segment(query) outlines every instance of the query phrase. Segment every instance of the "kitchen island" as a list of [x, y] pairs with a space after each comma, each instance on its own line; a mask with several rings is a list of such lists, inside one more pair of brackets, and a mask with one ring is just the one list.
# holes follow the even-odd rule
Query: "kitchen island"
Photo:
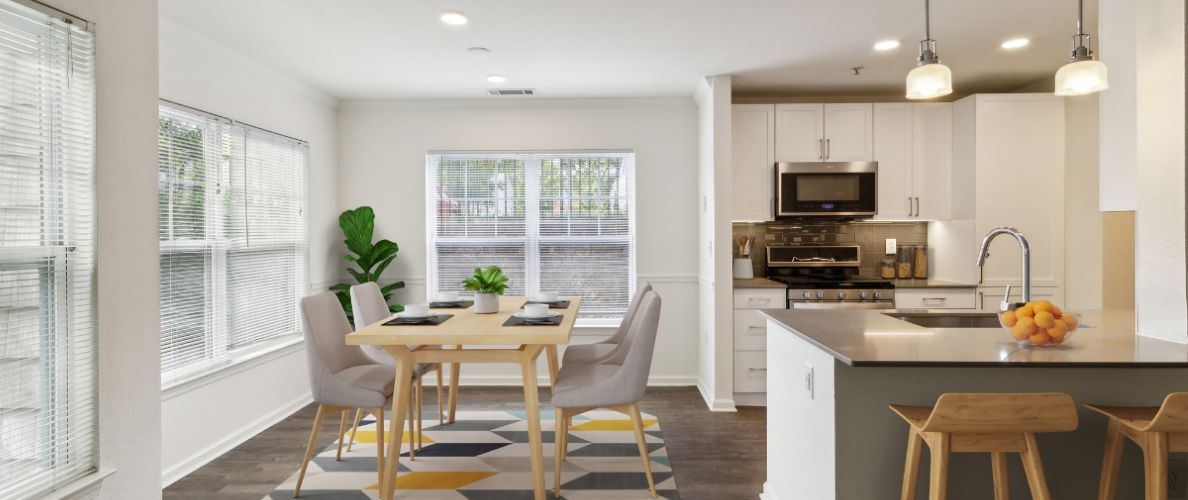
[[[920, 319], [977, 319], [981, 312], [865, 310], [792, 310], [763, 310], [768, 320], [768, 476], [763, 495], [764, 500], [898, 498], [902, 478], [908, 425], [888, 410], [888, 403], [930, 406], [944, 392], [1065, 392], [1081, 403], [1145, 406], [1158, 405], [1167, 393], [1188, 390], [1188, 346], [1134, 335], [1133, 312], [1125, 311], [1083, 314], [1081, 327], [1064, 345], [1046, 348], [1021, 347], [1001, 328], [930, 328], [907, 322], [930, 324]], [[1039, 444], [1053, 498], [1095, 498], [1106, 427], [1105, 418], [1079, 407], [1080, 425], [1076, 432], [1039, 435]], [[977, 500], [994, 498], [988, 453], [957, 454], [952, 457], [949, 479], [949, 498]], [[1129, 446], [1124, 457], [1118, 500], [1143, 498], [1140, 453]], [[1010, 459], [1011, 493], [1018, 498], [1030, 498], [1018, 456]], [[927, 468], [920, 474], [919, 498], [927, 498]]]

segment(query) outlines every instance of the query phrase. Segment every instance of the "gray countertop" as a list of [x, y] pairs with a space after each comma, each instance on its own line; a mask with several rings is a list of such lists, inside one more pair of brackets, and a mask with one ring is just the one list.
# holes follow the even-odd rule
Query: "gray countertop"
[[759, 277], [751, 279], [733, 279], [733, 286], [736, 289], [751, 288], [775, 288], [782, 289], [787, 287], [787, 284], [764, 278]]
[[783, 326], [787, 331], [769, 330], [768, 335], [795, 334], [850, 366], [955, 366], [1064, 367], [1188, 367], [1188, 345], [1180, 344], [1134, 335], [1134, 311], [1095, 311], [1082, 313], [1082, 326], [1064, 344], [1053, 347], [1021, 347], [1002, 328], [926, 328], [885, 315], [887, 310], [769, 310], [761, 311], [764, 315]]
[[931, 279], [896, 279], [894, 282], [896, 288], [976, 288], [977, 284], [929, 278]]

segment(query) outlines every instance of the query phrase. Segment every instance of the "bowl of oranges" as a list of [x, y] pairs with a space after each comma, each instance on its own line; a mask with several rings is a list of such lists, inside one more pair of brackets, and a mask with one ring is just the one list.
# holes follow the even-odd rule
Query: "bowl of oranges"
[[1064, 312], [1047, 300], [1040, 300], [1023, 303], [1014, 303], [999, 314], [1000, 323], [1020, 345], [1026, 346], [1047, 347], [1061, 344], [1069, 339], [1079, 326], [1079, 320], [1074, 314]]

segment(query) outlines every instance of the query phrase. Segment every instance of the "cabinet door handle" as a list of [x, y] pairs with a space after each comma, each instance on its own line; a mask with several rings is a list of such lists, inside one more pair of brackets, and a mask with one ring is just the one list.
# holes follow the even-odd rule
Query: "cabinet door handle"
[[831, 143], [830, 139], [825, 139], [825, 159], [829, 159], [831, 155]]
[[818, 142], [818, 159], [820, 160], [824, 160], [825, 158], [824, 145], [824, 139], [819, 139]]
[[915, 203], [915, 208], [914, 212], [916, 217], [920, 217], [920, 206], [919, 197], [914, 197]]
[[912, 197], [908, 196], [907, 199], [908, 216], [911, 217], [913, 212], [913, 208]]

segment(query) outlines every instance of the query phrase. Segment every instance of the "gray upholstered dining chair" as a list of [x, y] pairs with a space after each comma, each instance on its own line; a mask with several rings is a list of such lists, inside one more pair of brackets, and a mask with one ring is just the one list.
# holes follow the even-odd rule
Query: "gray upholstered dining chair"
[[[423, 377], [430, 371], [437, 371], [437, 398], [439, 423], [442, 423], [443, 405], [443, 386], [440, 365], [423, 363], [413, 367], [413, 379], [414, 391], [409, 399], [409, 423], [410, 459], [415, 460], [415, 454], [423, 443], [422, 431], [423, 427]], [[369, 325], [389, 318], [392, 314], [377, 283], [370, 282], [351, 286], [350, 292], [356, 332]], [[394, 380], [395, 359], [382, 347], [374, 345], [363, 345], [361, 350], [375, 362], [391, 367]], [[353, 446], [356, 432], [363, 413], [359, 408], [356, 412], [348, 445], [348, 452]]]
[[392, 367], [376, 363], [357, 346], [346, 345], [345, 338], [352, 330], [340, 303], [332, 293], [326, 292], [303, 298], [301, 304], [304, 337], [313, 399], [318, 405], [316, 417], [294, 490], [294, 497], [299, 496], [306, 470], [313, 454], [318, 434], [324, 419], [328, 414], [341, 413], [337, 458], [341, 459], [342, 444], [348, 413], [353, 409], [366, 409], [377, 417], [377, 470], [383, 471], [383, 435], [384, 409], [391, 399], [395, 379]]
[[566, 459], [569, 430], [576, 415], [598, 408], [609, 408], [628, 415], [632, 422], [636, 439], [651, 495], [656, 498], [656, 493], [639, 404], [644, 395], [651, 366], [661, 308], [661, 299], [655, 291], [648, 291], [644, 295], [624, 337], [624, 344], [627, 350], [620, 363], [566, 364], [558, 372], [551, 403], [555, 409], [556, 442], [554, 496], [560, 497], [561, 463]]
[[636, 291], [629, 304], [624, 316], [623, 320], [614, 335], [600, 342], [567, 346], [564, 351], [562, 365], [575, 364], [586, 364], [602, 362], [615, 357], [619, 357], [626, 352], [619, 352], [626, 337], [628, 329], [639, 307], [641, 301], [646, 293], [653, 290], [652, 286], [645, 282]]

